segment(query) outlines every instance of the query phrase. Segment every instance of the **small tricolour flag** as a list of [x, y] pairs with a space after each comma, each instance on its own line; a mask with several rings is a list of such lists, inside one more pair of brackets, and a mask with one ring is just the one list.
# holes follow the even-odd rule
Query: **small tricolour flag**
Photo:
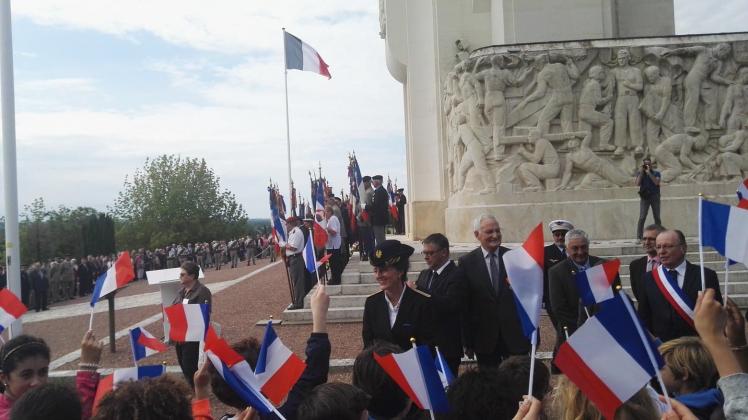
[[703, 246], [711, 246], [722, 255], [731, 260], [748, 265], [748, 210], [737, 207], [705, 200], [701, 200], [701, 236], [700, 241]]
[[739, 202], [738, 203], [738, 207], [745, 209], [748, 209], [748, 177], [740, 183], [736, 192], [738, 197]]
[[575, 278], [579, 296], [584, 306], [588, 306], [605, 301], [614, 297], [612, 285], [619, 272], [620, 266], [620, 259], [614, 259], [576, 273]]
[[104, 273], [97, 278], [90, 304], [92, 308], [103, 297], [113, 292], [133, 280], [135, 276], [133, 265], [129, 253], [126, 251], [121, 253], [113, 265]]
[[446, 361], [446, 360], [437, 347], [436, 348], [435, 365], [440, 379], [443, 387], [445, 390], [454, 382], [455, 378]]
[[543, 277], [544, 255], [544, 245], [542, 224], [538, 224], [530, 234], [522, 246], [511, 250], [504, 253], [503, 258], [507, 274], [507, 278], [512, 290], [518, 315], [525, 335], [530, 341], [535, 339], [534, 333], [539, 325], [541, 308], [543, 299]]
[[165, 365], [149, 365], [129, 368], [115, 369], [112, 374], [101, 379], [98, 384], [95, 395], [93, 405], [95, 414], [99, 402], [105, 395], [111, 391], [115, 390], [117, 386], [127, 381], [135, 381], [147, 378], [152, 378], [160, 376], [164, 374], [166, 369]]
[[130, 330], [130, 340], [134, 361], [136, 362], [144, 358], [167, 350], [168, 346], [164, 343], [156, 338], [142, 327], [137, 327]]
[[284, 40], [286, 69], [295, 69], [314, 72], [330, 79], [331, 77], [328, 66], [316, 50], [295, 36], [289, 33], [284, 30]]
[[275, 332], [272, 326], [272, 322], [268, 322], [254, 373], [257, 378], [258, 384], [263, 394], [271, 401], [276, 404], [280, 404], [304, 372], [306, 365], [304, 361], [284, 345]]
[[197, 342], [204, 341], [205, 335], [209, 326], [210, 316], [210, 305], [206, 304], [175, 304], [163, 309], [169, 323], [169, 337], [172, 341], [179, 342]]
[[11, 291], [6, 288], [0, 289], [0, 332], [4, 331], [7, 328], [15, 321], [19, 319], [28, 309]]

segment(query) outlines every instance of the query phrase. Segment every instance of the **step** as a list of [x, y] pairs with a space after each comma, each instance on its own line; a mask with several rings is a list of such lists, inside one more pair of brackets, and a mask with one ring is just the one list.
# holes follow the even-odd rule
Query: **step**
[[[328, 322], [360, 322], [363, 317], [363, 306], [359, 307], [337, 308], [331, 308], [328, 310], [327, 319]], [[312, 323], [312, 316], [311, 309], [303, 308], [305, 309], [293, 310], [286, 310], [283, 314], [283, 322], [298, 323]]]

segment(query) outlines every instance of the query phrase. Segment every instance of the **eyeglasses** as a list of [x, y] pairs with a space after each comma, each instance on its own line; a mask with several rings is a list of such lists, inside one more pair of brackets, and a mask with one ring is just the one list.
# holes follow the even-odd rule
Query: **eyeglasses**
[[440, 250], [432, 251], [423, 251], [420, 253], [424, 256], [431, 256], [438, 253], [443, 251], [443, 249], [438, 249]]

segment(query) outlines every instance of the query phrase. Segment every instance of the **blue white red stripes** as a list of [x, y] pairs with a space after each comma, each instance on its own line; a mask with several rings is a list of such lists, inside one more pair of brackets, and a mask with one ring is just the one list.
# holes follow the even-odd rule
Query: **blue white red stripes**
[[135, 278], [134, 268], [129, 253], [126, 251], [121, 253], [113, 265], [106, 272], [99, 276], [96, 282], [90, 304], [94, 308], [96, 301], [123, 286]]
[[578, 272], [575, 276], [576, 283], [579, 295], [583, 305], [588, 306], [613, 298], [614, 296], [612, 285], [620, 269], [620, 259], [614, 259], [592, 267], [586, 270]]
[[97, 409], [99, 401], [108, 393], [116, 389], [118, 385], [128, 381], [136, 381], [147, 378], [152, 378], [160, 376], [165, 373], [165, 365], [147, 365], [136, 367], [115, 369], [112, 374], [101, 379], [98, 384], [94, 398], [93, 411], [95, 413]]
[[143, 328], [137, 327], [130, 330], [130, 341], [132, 349], [134, 361], [136, 362], [144, 358], [167, 350], [169, 346], [157, 339], [151, 334]]
[[6, 288], [0, 289], [0, 332], [4, 331], [7, 328], [15, 321], [19, 319], [28, 309], [11, 291]]
[[744, 209], [748, 209], [748, 177], [740, 183], [736, 192], [739, 202], [737, 206]]
[[401, 388], [419, 408], [439, 412], [448, 412], [449, 408], [444, 388], [438, 374], [428, 346], [422, 345], [398, 354], [389, 354], [382, 356], [374, 353], [375, 360], [383, 369]]
[[284, 345], [275, 332], [272, 326], [272, 322], [268, 322], [255, 369], [255, 375], [262, 392], [270, 401], [279, 405], [302, 374], [307, 365], [300, 358]]
[[692, 301], [677, 284], [673, 284], [673, 282], [665, 271], [663, 266], [659, 264], [659, 267], [651, 272], [653, 278], [658, 288], [664, 297], [679, 316], [689, 325], [694, 329], [694, 309], [695, 305]]
[[204, 340], [209, 324], [210, 305], [206, 304], [176, 304], [165, 308], [164, 311], [169, 322], [169, 336], [172, 341], [179, 342], [199, 342]]
[[728, 259], [748, 265], [748, 210], [741, 208], [705, 200], [701, 200], [701, 245], [706, 246], [711, 246]]
[[543, 281], [544, 245], [542, 224], [538, 224], [532, 231], [522, 246], [504, 253], [503, 258], [507, 273], [507, 278], [512, 290], [518, 314], [525, 335], [530, 341], [534, 339], [534, 333], [538, 328], [543, 297]]
[[286, 65], [286, 69], [295, 69], [314, 72], [330, 79], [331, 77], [328, 66], [316, 50], [293, 35], [284, 31], [284, 41]]
[[443, 387], [445, 390], [454, 382], [455, 378], [446, 360], [437, 347], [436, 348], [436, 354], [434, 362], [440, 379]]
[[315, 272], [317, 268], [316, 257], [314, 249], [313, 240], [313, 231], [310, 231], [309, 236], [306, 241], [302, 254], [305, 263], [305, 267], [308, 272], [313, 273]]

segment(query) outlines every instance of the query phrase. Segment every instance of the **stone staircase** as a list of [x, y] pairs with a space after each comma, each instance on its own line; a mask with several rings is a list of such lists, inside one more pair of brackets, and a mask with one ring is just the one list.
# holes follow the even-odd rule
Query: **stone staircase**
[[[327, 293], [331, 296], [330, 308], [328, 314], [328, 322], [358, 322], [362, 320], [364, 302], [368, 296], [379, 291], [371, 266], [368, 262], [360, 262], [357, 252], [351, 258], [342, 276], [341, 285], [327, 286]], [[643, 255], [640, 245], [635, 241], [615, 241], [591, 242], [589, 254], [608, 259], [617, 258], [621, 260], [620, 276], [624, 289], [630, 292], [629, 262]], [[742, 308], [748, 307], [748, 269], [740, 263], [730, 266], [728, 291], [730, 296]], [[311, 323], [310, 293], [305, 299], [303, 309], [283, 311], [283, 323]], [[715, 251], [709, 249], [704, 252], [705, 266], [717, 272], [724, 295], [724, 258]], [[420, 271], [427, 268], [426, 264], [420, 252], [421, 248], [420, 243], [407, 242], [417, 250], [411, 258], [411, 265], [407, 278], [415, 279]], [[451, 247], [451, 258], [456, 261], [460, 257], [474, 248], [477, 244], [458, 244]], [[694, 240], [689, 240], [687, 258], [691, 263], [699, 264], [698, 246]], [[514, 248], [520, 244], [504, 244], [510, 248]]]

